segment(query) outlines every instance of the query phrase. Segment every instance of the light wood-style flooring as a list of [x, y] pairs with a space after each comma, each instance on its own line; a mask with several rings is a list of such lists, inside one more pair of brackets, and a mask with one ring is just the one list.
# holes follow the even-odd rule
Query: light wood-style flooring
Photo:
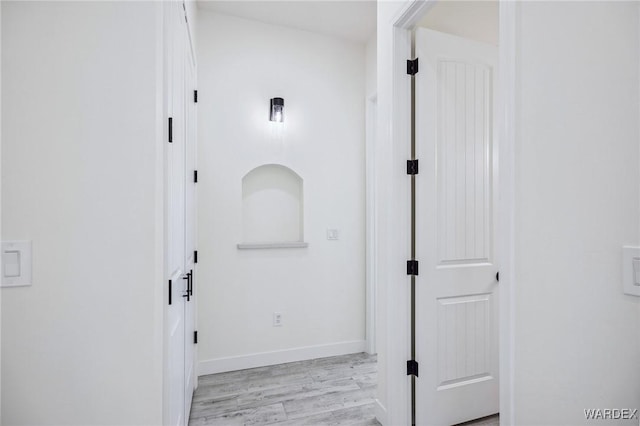
[[499, 416], [498, 414], [494, 415], [475, 420], [459, 424], [455, 426], [500, 426]]
[[[377, 363], [376, 356], [361, 353], [355, 354], [297, 362], [199, 377], [199, 387], [194, 395], [189, 426], [220, 425], [273, 425], [277, 426], [328, 425], [380, 425], [374, 414], [374, 404], [377, 381]], [[470, 426], [499, 426], [499, 416], [495, 415], [459, 425]]]
[[199, 377], [199, 386], [193, 399], [189, 426], [217, 425], [379, 425], [374, 416], [374, 403], [377, 380], [377, 369], [376, 356], [360, 353], [277, 365]]

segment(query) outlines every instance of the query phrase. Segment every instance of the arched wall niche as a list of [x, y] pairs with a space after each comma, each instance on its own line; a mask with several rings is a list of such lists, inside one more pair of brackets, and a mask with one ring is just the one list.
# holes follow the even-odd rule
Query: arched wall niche
[[303, 240], [303, 179], [293, 170], [283, 165], [277, 164], [265, 164], [257, 167], [248, 172], [242, 179], [242, 213], [243, 243], [237, 245], [241, 249], [258, 248], [307, 247]]

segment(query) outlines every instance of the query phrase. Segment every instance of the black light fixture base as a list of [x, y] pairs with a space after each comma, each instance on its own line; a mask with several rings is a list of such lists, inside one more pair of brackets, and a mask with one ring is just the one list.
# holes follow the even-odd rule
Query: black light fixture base
[[270, 100], [270, 121], [279, 122], [283, 122], [284, 116], [284, 99], [280, 97], [275, 97]]

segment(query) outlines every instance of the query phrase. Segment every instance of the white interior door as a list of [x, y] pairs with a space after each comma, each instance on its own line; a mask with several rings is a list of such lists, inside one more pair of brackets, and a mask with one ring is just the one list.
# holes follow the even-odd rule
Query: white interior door
[[166, 268], [167, 279], [170, 283], [167, 313], [167, 361], [168, 423], [173, 426], [184, 426], [188, 421], [185, 400], [185, 313], [187, 280], [183, 279], [185, 272], [185, 153], [185, 92], [184, 88], [185, 74], [185, 47], [184, 17], [181, 4], [177, 2], [167, 2], [165, 20], [167, 26], [165, 43], [167, 50], [165, 69], [167, 73], [167, 112], [171, 123], [166, 145], [166, 257], [167, 261]]
[[195, 255], [196, 245], [196, 185], [194, 173], [196, 169], [196, 104], [194, 94], [196, 78], [195, 69], [195, 61], [192, 54], [191, 45], [187, 37], [185, 46], [186, 54], [185, 92], [186, 96], [185, 103], [186, 122], [185, 133], [186, 148], [185, 213], [185, 269], [188, 275], [190, 296], [186, 298], [185, 311], [185, 398], [186, 416], [188, 417], [196, 384], [195, 360], [196, 356], [194, 336], [196, 324], [196, 308], [194, 288], [196, 275]]
[[416, 238], [420, 268], [416, 288], [416, 356], [420, 366], [420, 376], [416, 380], [416, 422], [422, 425], [450, 425], [493, 414], [499, 411], [498, 368], [498, 292], [496, 255], [496, 172], [497, 144], [494, 135], [494, 90], [497, 73], [497, 47], [426, 29], [417, 29], [416, 34], [416, 55], [419, 59], [419, 71], [416, 75], [416, 150], [420, 163], [420, 173], [417, 177]]

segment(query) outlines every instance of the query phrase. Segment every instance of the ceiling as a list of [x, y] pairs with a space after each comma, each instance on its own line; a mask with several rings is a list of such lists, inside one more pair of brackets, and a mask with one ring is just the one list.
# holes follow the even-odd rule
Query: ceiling
[[225, 1], [197, 0], [198, 7], [202, 10], [207, 10], [282, 26], [319, 33], [365, 44], [375, 33], [376, 27], [376, 2], [371, 0], [341, 1], [296, 0], [292, 1], [256, 0], [229, 0]]

